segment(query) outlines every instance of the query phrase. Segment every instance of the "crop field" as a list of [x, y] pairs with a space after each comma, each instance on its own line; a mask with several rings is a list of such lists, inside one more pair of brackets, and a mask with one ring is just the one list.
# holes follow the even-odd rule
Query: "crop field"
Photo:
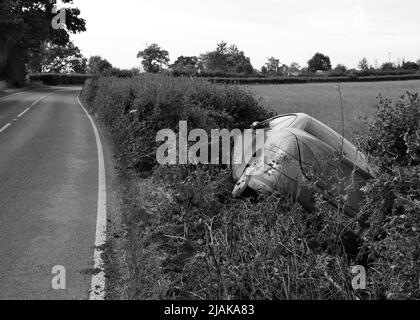
[[[294, 112], [304, 112], [314, 117], [330, 126], [338, 132], [342, 132], [340, 98], [337, 83], [328, 83], [316, 84], [313, 83], [309, 84], [260, 85], [246, 86], [261, 100], [263, 105], [273, 110], [279, 114]], [[371, 119], [375, 113], [375, 107], [379, 93], [383, 97], [395, 101], [408, 91], [413, 92], [420, 92], [420, 80], [414, 80], [412, 81], [378, 82], [362, 83], [344, 83], [340, 84], [342, 94], [343, 102], [345, 128], [344, 129], [346, 138], [352, 139], [355, 135], [363, 133], [363, 125], [361, 119], [365, 118]]]

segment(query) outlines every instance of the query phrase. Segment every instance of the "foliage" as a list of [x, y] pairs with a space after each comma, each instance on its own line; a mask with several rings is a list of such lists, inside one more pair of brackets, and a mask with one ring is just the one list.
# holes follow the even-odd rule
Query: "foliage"
[[358, 67], [361, 71], [365, 71], [369, 70], [369, 66], [368, 62], [366, 58], [364, 58], [358, 63]]
[[92, 56], [89, 58], [88, 65], [88, 71], [90, 74], [94, 74], [98, 75], [103, 74], [112, 70], [113, 67], [111, 63], [105, 59], [100, 56]]
[[30, 55], [30, 61], [28, 67], [28, 71], [32, 73], [86, 73], [87, 65], [87, 60], [81, 53], [79, 48], [70, 41], [66, 45], [62, 46], [47, 42], [42, 44], [38, 50], [33, 50]]
[[420, 299], [420, 253], [419, 249], [420, 237], [420, 142], [420, 102], [418, 94], [408, 93], [394, 104], [390, 100], [380, 99], [377, 118], [369, 127], [367, 134], [360, 138], [360, 145], [372, 158], [378, 173], [375, 179], [366, 186], [366, 198], [360, 214], [369, 216], [370, 227], [365, 246], [375, 271], [372, 276], [372, 283], [383, 291], [384, 296], [391, 299]]
[[392, 81], [417, 80], [420, 79], [420, 74], [402, 74], [398, 73], [394, 75], [375, 75], [371, 76], [361, 75], [354, 73], [344, 75], [337, 75], [333, 73], [331, 76], [301, 75], [297, 77], [240, 77], [233, 75], [231, 77], [219, 76], [213, 76], [209, 75], [207, 79], [212, 82], [218, 83], [237, 84], [290, 84], [313, 83], [326, 83], [349, 82], [369, 82]]
[[[233, 185], [229, 171], [217, 166], [151, 166], [143, 156], [153, 156], [156, 149], [154, 142], [156, 130], [164, 128], [176, 129], [178, 120], [188, 120], [192, 128], [235, 127], [243, 128], [256, 119], [270, 116], [249, 92], [239, 87], [214, 85], [199, 79], [176, 78], [160, 75], [145, 75], [130, 79], [101, 78], [88, 81], [81, 95], [89, 109], [103, 119], [113, 139], [120, 165], [124, 172], [137, 172], [153, 168], [151, 176], [141, 179], [135, 174], [124, 185], [124, 216], [126, 243], [124, 256], [129, 266], [129, 275], [124, 281], [130, 299], [341, 299], [419, 298], [418, 203], [420, 181], [418, 166], [397, 167], [395, 162], [391, 173], [378, 171], [378, 175], [365, 189], [367, 196], [360, 216], [369, 218], [370, 224], [360, 256], [353, 260], [344, 254], [342, 232], [342, 213], [318, 198], [316, 211], [306, 211], [284, 194], [246, 199], [231, 199]], [[350, 266], [361, 261], [368, 269], [367, 289], [362, 291], [352, 290]], [[399, 119], [408, 115], [402, 106], [390, 109], [388, 117]], [[419, 139], [415, 135], [409, 145], [418, 146]], [[417, 101], [413, 94], [409, 100]]]
[[337, 66], [331, 71], [330, 75], [333, 76], [341, 76], [346, 75], [347, 69], [343, 64], [337, 64]]
[[228, 46], [226, 42], [222, 42], [218, 44], [215, 50], [201, 55], [199, 59], [202, 67], [202, 71], [217, 71], [225, 73], [238, 73], [251, 74], [255, 72], [248, 57], [246, 57], [244, 52], [239, 50], [236, 45], [232, 45]]
[[176, 73], [181, 74], [179, 73], [194, 75], [197, 73], [199, 64], [198, 59], [196, 56], [181, 56], [177, 58], [177, 60], [172, 64], [171, 69], [172, 67], [172, 73]]
[[419, 142], [420, 136], [420, 101], [418, 93], [414, 94], [408, 93], [400, 99], [394, 104], [391, 100], [380, 97], [379, 103], [377, 106], [378, 111], [376, 120], [368, 126], [368, 132], [366, 136], [359, 141], [361, 147], [370, 155], [377, 160], [377, 165], [384, 171], [391, 170], [394, 164], [401, 166], [415, 166], [420, 165], [420, 146]]
[[164, 67], [168, 65], [169, 59], [169, 55], [168, 51], [162, 49], [156, 44], [151, 44], [143, 50], [138, 52], [137, 57], [142, 59], [142, 65], [145, 71], [151, 73], [158, 73], [162, 71]]
[[87, 79], [91, 78], [91, 75], [87, 74], [79, 74], [47, 73], [36, 73], [28, 75], [31, 82], [40, 82], [46, 85], [83, 85]]
[[317, 71], [328, 71], [332, 69], [331, 65], [330, 58], [327, 56], [321, 53], [317, 53], [308, 61], [308, 65], [309, 71], [310, 71], [314, 73]]
[[280, 60], [273, 57], [270, 57], [265, 65], [266, 73], [266, 74], [271, 76], [275, 76], [280, 74], [281, 72], [280, 64]]
[[[69, 33], [75, 33], [85, 31], [85, 21], [80, 18], [80, 10], [73, 7], [66, 7], [66, 28], [62, 29], [56, 30], [51, 27], [51, 22], [54, 16], [52, 10], [57, 1], [55, 0], [3, 0], [0, 5], [0, 76], [12, 82], [16, 85], [22, 85], [24, 81], [25, 71], [25, 64], [29, 61], [29, 57], [32, 50], [38, 50], [43, 42], [51, 42], [56, 45], [66, 45], [69, 41]], [[63, 0], [63, 4], [72, 4], [73, 0]]]
[[200, 128], [208, 131], [215, 128], [242, 128], [257, 120], [262, 120], [270, 115], [248, 91], [237, 86], [227, 86], [212, 84], [204, 80], [184, 78], [178, 78], [162, 75], [151, 75], [147, 74], [130, 79], [102, 78], [89, 80], [83, 90], [82, 95], [92, 111], [99, 114], [112, 134], [117, 146], [119, 157], [126, 163], [127, 167], [142, 171], [151, 170], [156, 164], [156, 134], [161, 128], [171, 129], [177, 132], [179, 121], [188, 120], [189, 129]]
[[406, 61], [402, 64], [402, 69], [405, 70], [416, 71], [420, 70], [420, 65], [414, 62]]
[[389, 62], [382, 64], [381, 69], [381, 70], [386, 71], [392, 71], [396, 69], [396, 67], [393, 62]]

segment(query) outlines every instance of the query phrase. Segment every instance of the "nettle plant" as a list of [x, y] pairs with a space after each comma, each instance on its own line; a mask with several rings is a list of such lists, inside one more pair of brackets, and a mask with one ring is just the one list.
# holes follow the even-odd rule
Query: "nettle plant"
[[377, 119], [369, 125], [367, 134], [359, 139], [359, 145], [371, 158], [377, 169], [377, 177], [365, 187], [366, 198], [361, 210], [362, 214], [369, 215], [370, 230], [365, 239], [366, 247], [370, 255], [370, 261], [373, 271], [370, 277], [375, 289], [381, 291], [385, 298], [400, 299], [420, 298], [420, 251], [419, 247], [420, 241], [420, 136], [420, 100], [418, 94], [408, 93], [394, 104], [390, 100], [379, 98]]

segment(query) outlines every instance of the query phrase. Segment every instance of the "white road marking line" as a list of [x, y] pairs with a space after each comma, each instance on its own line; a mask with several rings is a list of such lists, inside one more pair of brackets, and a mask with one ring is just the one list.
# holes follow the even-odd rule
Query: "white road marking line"
[[21, 113], [16, 117], [19, 118], [23, 116], [26, 112], [30, 110], [30, 107], [27, 108]]
[[[13, 122], [18, 121], [18, 119], [22, 117], [25, 113], [29, 111], [31, 107], [35, 106], [38, 103], [47, 97], [60, 90], [55, 90], [49, 93], [50, 94], [45, 95], [34, 102], [27, 108], [17, 116], [18, 117], [12, 120]], [[1, 129], [0, 128], [0, 133], [1, 133], [9, 127], [12, 124], [8, 123]], [[28, 91], [24, 91], [20, 92], [4, 97], [5, 98], [23, 93]], [[2, 100], [1, 98], [0, 101]]]
[[0, 133], [1, 133], [9, 127], [12, 125], [9, 123], [7, 124], [3, 127], [0, 129]]
[[105, 164], [102, 145], [98, 130], [93, 120], [79, 99], [79, 94], [77, 100], [79, 104], [89, 119], [93, 128], [96, 140], [98, 157], [98, 198], [97, 213], [96, 230], [94, 254], [94, 268], [97, 272], [92, 275], [91, 283], [91, 287], [89, 299], [92, 300], [104, 300], [105, 296], [105, 279], [104, 264], [102, 258], [102, 247], [106, 241], [106, 215], [107, 217], [106, 208], [106, 187]]

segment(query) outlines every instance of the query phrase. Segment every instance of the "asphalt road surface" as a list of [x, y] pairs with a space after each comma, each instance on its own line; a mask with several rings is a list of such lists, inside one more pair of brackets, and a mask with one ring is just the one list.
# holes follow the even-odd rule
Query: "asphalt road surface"
[[[91, 286], [98, 200], [98, 154], [94, 131], [89, 119], [76, 100], [80, 88], [52, 88], [45, 87], [30, 90], [0, 98], [0, 299], [88, 299]], [[65, 290], [62, 281], [63, 270], [59, 269], [60, 280], [52, 273], [54, 266], [63, 266], [65, 270]], [[53, 289], [53, 281], [57, 285]], [[59, 283], [61, 289], [56, 290]]]

